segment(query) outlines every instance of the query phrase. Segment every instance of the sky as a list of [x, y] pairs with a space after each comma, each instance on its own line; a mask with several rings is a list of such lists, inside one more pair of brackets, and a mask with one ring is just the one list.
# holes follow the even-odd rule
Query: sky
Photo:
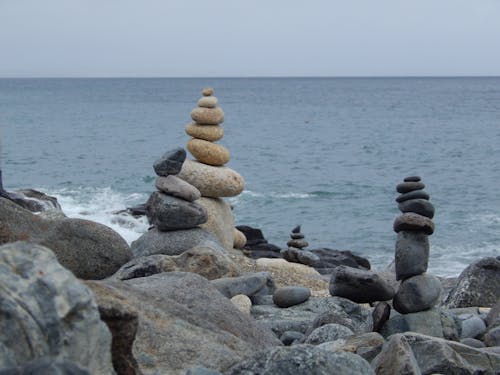
[[292, 76], [500, 76], [500, 0], [283, 0], [42, 0], [0, 0], [0, 77], [177, 77]]

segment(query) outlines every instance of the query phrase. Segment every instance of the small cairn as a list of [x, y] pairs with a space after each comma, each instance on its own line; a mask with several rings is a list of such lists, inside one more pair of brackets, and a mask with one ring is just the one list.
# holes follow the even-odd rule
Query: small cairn
[[178, 148], [167, 152], [159, 159], [154, 163], [153, 168], [158, 176], [155, 184], [158, 191], [152, 193], [149, 198], [146, 204], [146, 214], [151, 225], [153, 225], [160, 231], [170, 231], [194, 228], [207, 221], [207, 213], [204, 207], [194, 202], [199, 199], [201, 195], [198, 189], [176, 176], [180, 171], [186, 158], [186, 151], [182, 148]]
[[307, 250], [303, 249], [309, 245], [305, 239], [305, 235], [301, 233], [301, 226], [297, 225], [292, 231], [290, 235], [291, 239], [287, 243], [288, 248], [281, 250], [281, 254], [284, 259], [290, 262], [301, 263], [309, 266], [313, 266], [317, 265], [320, 260], [318, 256]]
[[438, 302], [441, 291], [441, 284], [438, 278], [433, 275], [426, 273], [429, 259], [429, 243], [428, 236], [434, 233], [434, 224], [432, 220], [435, 212], [434, 206], [429, 201], [430, 197], [428, 193], [424, 191], [425, 185], [419, 176], [405, 177], [403, 182], [397, 185], [396, 190], [400, 194], [396, 199], [401, 215], [395, 219], [393, 229], [398, 234], [395, 249], [395, 267], [397, 280], [402, 280], [400, 287], [393, 300], [393, 307], [402, 314], [418, 312], [430, 309]]

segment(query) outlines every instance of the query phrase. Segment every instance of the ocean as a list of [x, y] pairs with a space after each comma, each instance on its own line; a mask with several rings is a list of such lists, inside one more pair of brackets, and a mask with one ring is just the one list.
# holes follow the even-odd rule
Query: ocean
[[325, 247], [352, 251], [368, 258], [375, 269], [383, 269], [393, 260], [396, 235], [391, 228], [398, 213], [395, 186], [407, 175], [421, 175], [436, 210], [434, 235], [430, 236], [431, 252], [429, 270], [440, 276], [455, 276], [474, 259], [500, 254], [500, 78], [204, 78], [182, 79], [152, 78], [148, 79], [0, 79], [0, 125], [2, 169], [5, 189], [35, 188], [57, 197], [66, 215], [94, 220], [110, 226], [131, 242], [148, 228], [146, 220], [116, 218], [114, 211], [145, 201], [154, 188], [153, 162], [166, 151], [186, 144], [188, 137], [183, 131], [203, 87], [212, 86], [225, 114], [225, 136], [220, 142], [232, 152], [229, 167], [239, 172], [246, 180], [246, 190], [238, 197], [230, 198], [236, 223], [261, 228], [270, 243], [285, 247], [291, 229], [299, 223], [311, 248]]

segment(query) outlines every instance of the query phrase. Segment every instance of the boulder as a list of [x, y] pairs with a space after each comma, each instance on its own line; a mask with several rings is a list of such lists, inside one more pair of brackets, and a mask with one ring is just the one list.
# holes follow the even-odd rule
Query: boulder
[[412, 212], [408, 212], [401, 215], [396, 218], [393, 225], [393, 229], [397, 234], [401, 231], [405, 231], [412, 232], [412, 231], [421, 232], [428, 235], [432, 235], [435, 228], [434, 224], [431, 219], [421, 215]]
[[192, 273], [170, 272], [146, 277], [122, 281], [110, 280], [88, 282], [98, 299], [104, 296], [137, 311], [139, 324], [133, 347], [133, 354], [143, 374], [157, 373], [162, 374], [184, 375], [187, 369], [197, 366], [202, 366], [218, 371], [222, 371], [256, 351], [280, 345], [280, 341], [270, 332], [259, 328], [251, 318], [242, 313], [226, 298], [219, 293], [205, 278]]
[[211, 285], [217, 289], [222, 294], [228, 298], [231, 298], [242, 293], [247, 296], [252, 296], [258, 294], [271, 294], [275, 291], [275, 286], [273, 281], [269, 274], [265, 272], [259, 272], [257, 273], [252, 273], [237, 277], [229, 277], [216, 279], [211, 281]]
[[201, 125], [216, 125], [221, 124], [224, 120], [224, 113], [220, 107], [212, 108], [207, 108], [199, 107], [192, 110], [191, 115], [192, 120]]
[[192, 137], [208, 141], [213, 142], [217, 141], [223, 138], [224, 130], [221, 126], [217, 125], [200, 125], [193, 122], [187, 125], [185, 129], [185, 132]]
[[22, 366], [31, 361], [45, 357], [74, 362], [96, 374], [114, 374], [111, 359], [111, 336], [106, 326], [100, 319], [98, 309], [91, 291], [57, 261], [56, 255], [48, 248], [32, 243], [16, 242], [0, 246], [0, 368]]
[[202, 196], [215, 198], [220, 197], [231, 197], [240, 194], [244, 188], [244, 179], [236, 172], [230, 168], [219, 166], [212, 166], [190, 160], [185, 160], [181, 171], [178, 176], [200, 190]]
[[429, 243], [428, 236], [423, 233], [402, 231], [398, 233], [395, 248], [395, 265], [396, 279], [399, 280], [414, 276], [419, 275], [427, 271], [429, 255]]
[[420, 275], [410, 277], [402, 282], [397, 293], [394, 297], [393, 302], [393, 306], [395, 310], [403, 314], [427, 310], [434, 306], [438, 302], [441, 291], [441, 284], [438, 278], [430, 274], [425, 273]]
[[193, 138], [187, 142], [187, 148], [191, 154], [195, 157], [196, 160], [202, 163], [214, 166], [222, 166], [227, 163], [230, 159], [230, 152], [224, 146], [208, 141], [201, 139]]
[[59, 262], [66, 268], [72, 271], [78, 278], [87, 279], [100, 279], [110, 276], [132, 257], [130, 248], [124, 239], [109, 227], [88, 220], [63, 218], [53, 220], [45, 219], [26, 210], [6, 199], [0, 197], [0, 244], [17, 241], [28, 241], [48, 247], [55, 253]]
[[214, 235], [223, 246], [225, 249], [229, 250], [233, 248], [234, 240], [234, 225], [231, 207], [228, 202], [221, 198], [210, 198], [202, 197], [196, 202], [204, 208], [207, 213], [207, 222], [199, 226]]
[[362, 303], [390, 300], [395, 295], [395, 291], [389, 282], [373, 271], [358, 269], [344, 266], [340, 266], [335, 269], [330, 281], [329, 288], [331, 296], [338, 296], [348, 298], [355, 302]]
[[258, 374], [289, 375], [294, 374], [299, 375], [320, 374], [365, 375], [373, 375], [375, 374], [370, 367], [369, 363], [359, 356], [351, 353], [339, 352], [335, 353], [320, 349], [310, 345], [295, 345], [288, 347], [277, 347], [270, 350], [263, 350], [244, 360], [226, 371], [225, 375]]
[[342, 325], [334, 323], [330, 323], [321, 326], [315, 329], [305, 338], [304, 343], [314, 345], [318, 345], [327, 342], [333, 341], [351, 336], [354, 333], [350, 329]]
[[162, 155], [163, 156], [154, 162], [153, 168], [155, 172], [158, 176], [162, 176], [175, 175], [179, 173], [186, 158], [186, 151], [182, 148], [178, 148], [168, 151]]
[[243, 294], [238, 294], [231, 298], [231, 302], [242, 312], [248, 315], [250, 315], [251, 312], [252, 302], [249, 297]]
[[449, 294], [444, 304], [449, 308], [475, 306], [492, 307], [500, 298], [500, 288], [497, 286], [500, 285], [500, 256], [498, 257], [486, 257], [469, 265], [460, 275], [456, 286]]
[[178, 177], [174, 175], [169, 175], [165, 177], [161, 176], [156, 179], [155, 185], [157, 189], [166, 194], [183, 199], [187, 201], [192, 202], [200, 198], [201, 194], [198, 189]]
[[146, 256], [155, 254], [174, 255], [178, 255], [194, 247], [200, 246], [204, 246], [223, 251], [221, 246], [212, 234], [200, 228], [194, 228], [192, 229], [162, 232], [155, 228], [148, 230], [148, 231], [131, 244], [131, 249], [134, 257]]
[[394, 375], [398, 374], [405, 375], [421, 375], [421, 373], [416, 359], [410, 346], [403, 334], [396, 334], [391, 336], [387, 342], [383, 345], [381, 353], [372, 361], [371, 365], [377, 375]]
[[325, 274], [331, 274], [336, 266], [342, 265], [354, 268], [365, 269], [369, 270], [371, 267], [370, 262], [365, 258], [352, 253], [351, 251], [345, 250], [344, 251], [326, 248], [320, 248], [308, 250], [320, 258], [319, 262], [314, 266], [320, 273]]
[[298, 286], [287, 286], [279, 288], [274, 292], [273, 297], [273, 302], [278, 306], [284, 308], [300, 304], [308, 300], [311, 295], [309, 288]]

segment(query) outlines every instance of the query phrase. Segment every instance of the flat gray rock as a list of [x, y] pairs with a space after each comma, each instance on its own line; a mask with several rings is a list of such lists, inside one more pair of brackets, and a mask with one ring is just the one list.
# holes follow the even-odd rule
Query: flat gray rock
[[211, 285], [217, 289], [222, 294], [228, 298], [232, 298], [236, 295], [242, 294], [247, 296], [272, 294], [275, 289], [274, 281], [272, 279], [269, 273], [265, 272], [258, 272], [236, 277], [229, 277], [216, 279], [211, 281]]
[[433, 205], [428, 200], [424, 199], [409, 199], [411, 200], [406, 200], [398, 204], [399, 210], [404, 213], [408, 212], [412, 212], [432, 219], [435, 213], [435, 209]]
[[330, 323], [321, 326], [315, 329], [305, 338], [304, 342], [305, 344], [318, 345], [327, 342], [334, 341], [339, 339], [346, 338], [353, 335], [353, 331], [346, 327], [342, 325], [334, 323]]
[[165, 177], [161, 176], [156, 179], [155, 185], [157, 189], [166, 194], [170, 195], [192, 202], [200, 198], [201, 194], [197, 188], [176, 176], [174, 175], [169, 175]]
[[311, 292], [309, 288], [297, 286], [285, 286], [287, 287], [282, 287], [276, 290], [273, 295], [273, 302], [278, 306], [284, 308], [300, 304], [308, 300], [311, 295]]
[[396, 334], [391, 336], [387, 342], [383, 345], [381, 353], [372, 361], [371, 365], [377, 375], [422, 375], [416, 359], [411, 348], [406, 339], [402, 334]]

